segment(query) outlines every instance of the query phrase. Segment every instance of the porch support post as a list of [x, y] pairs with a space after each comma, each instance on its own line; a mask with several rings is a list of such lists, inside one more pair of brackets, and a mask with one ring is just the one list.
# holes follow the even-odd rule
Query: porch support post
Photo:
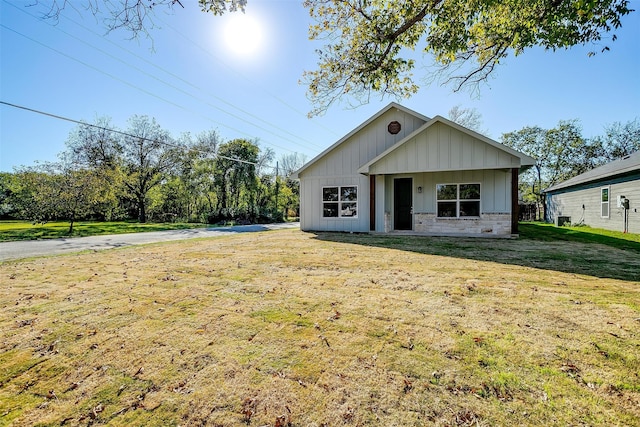
[[518, 186], [519, 168], [512, 168], [511, 191], [511, 234], [517, 234], [518, 232], [519, 206], [518, 201]]
[[375, 207], [376, 203], [376, 199], [375, 194], [376, 196], [375, 185], [376, 179], [375, 175], [369, 175], [369, 193], [370, 207], [369, 205], [370, 211], [369, 215], [370, 217], [370, 231], [375, 231], [376, 225], [376, 209]]

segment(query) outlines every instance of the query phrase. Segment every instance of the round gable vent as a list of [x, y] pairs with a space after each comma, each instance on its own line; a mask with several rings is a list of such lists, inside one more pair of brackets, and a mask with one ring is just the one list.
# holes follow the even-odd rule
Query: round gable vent
[[393, 121], [389, 123], [388, 127], [388, 131], [389, 133], [394, 135], [399, 133], [401, 129], [401, 124], [397, 121]]

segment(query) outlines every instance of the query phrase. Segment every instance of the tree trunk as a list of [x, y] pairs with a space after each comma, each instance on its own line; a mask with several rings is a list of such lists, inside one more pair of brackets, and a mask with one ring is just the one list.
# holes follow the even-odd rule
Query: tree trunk
[[70, 224], [68, 232], [68, 236], [69, 235], [71, 236], [73, 232], [74, 220], [73, 216], [70, 220]]
[[220, 211], [224, 214], [222, 215], [227, 215], [227, 198], [226, 179], [222, 184], [221, 189], [220, 187], [221, 192], [219, 196], [219, 201]]
[[144, 197], [138, 197], [139, 220], [140, 223], [146, 223], [147, 218], [146, 215], [146, 209]]
[[538, 180], [538, 190], [536, 195], [536, 199], [537, 209], [539, 216], [538, 220], [546, 221], [546, 207], [543, 198], [542, 188], [541, 167], [536, 165], [537, 176]]

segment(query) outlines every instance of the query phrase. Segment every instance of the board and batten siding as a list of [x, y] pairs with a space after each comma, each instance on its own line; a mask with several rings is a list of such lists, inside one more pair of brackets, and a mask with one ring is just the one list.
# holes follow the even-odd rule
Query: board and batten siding
[[[356, 172], [360, 166], [389, 148], [424, 124], [425, 120], [403, 111], [395, 108], [391, 109], [326, 153], [301, 173], [300, 205], [301, 223], [301, 230], [316, 230], [358, 232], [366, 232], [370, 230], [369, 215], [369, 177]], [[322, 188], [326, 186], [346, 186], [349, 185], [358, 185], [358, 218], [322, 218]], [[401, 131], [394, 136], [387, 131], [387, 125], [393, 121], [398, 121], [401, 125]]]
[[[601, 182], [587, 184], [577, 189], [566, 189], [551, 193], [547, 193], [547, 220], [555, 222], [559, 216], [570, 216], [572, 225], [581, 222], [589, 226], [616, 231], [624, 231], [624, 210], [617, 207], [617, 196], [623, 195], [630, 200], [630, 206], [628, 222], [628, 231], [632, 233], [640, 233], [640, 178], [619, 183], [614, 179]], [[609, 218], [601, 217], [601, 190], [604, 186], [609, 188]]]
[[[316, 179], [306, 179], [301, 181], [301, 186], [300, 190], [301, 198], [301, 208], [300, 226], [303, 231], [319, 230], [328, 231], [361, 232], [365, 232], [369, 231], [369, 178], [361, 175], [346, 176]], [[350, 186], [355, 184], [358, 188], [358, 213], [357, 218], [323, 218], [322, 188], [328, 186]]]
[[[386, 150], [424, 124], [424, 120], [400, 110], [396, 109], [390, 109], [368, 125], [325, 154], [301, 173], [301, 177], [308, 179], [312, 177], [333, 177], [355, 174], [359, 167]], [[393, 121], [398, 121], [401, 125], [401, 131], [394, 136], [387, 131], [387, 125]]]
[[425, 173], [417, 174], [414, 180], [414, 187], [422, 187], [422, 193], [414, 193], [414, 212], [436, 213], [436, 184], [455, 184], [476, 183], [480, 184], [481, 213], [511, 213], [511, 171], [495, 170], [473, 170], [471, 171]]
[[[436, 188], [437, 184], [452, 184], [479, 183], [481, 187], [481, 200], [480, 204], [481, 214], [511, 214], [511, 170], [486, 170], [451, 171], [439, 172], [427, 172], [411, 174], [384, 175], [384, 193], [379, 192], [380, 195], [384, 195], [384, 214], [388, 216], [391, 224], [393, 223], [394, 178], [413, 178], [413, 206], [415, 214], [437, 214], [437, 201]], [[382, 215], [378, 215], [376, 219], [376, 231], [384, 230], [384, 220]], [[418, 192], [418, 187], [422, 188], [422, 192]]]
[[437, 123], [418, 134], [384, 157], [369, 166], [369, 174], [389, 174], [428, 171], [443, 171], [489, 169], [503, 168], [505, 169], [516, 168], [520, 166], [520, 159], [515, 156], [490, 145], [474, 137], [442, 123]]

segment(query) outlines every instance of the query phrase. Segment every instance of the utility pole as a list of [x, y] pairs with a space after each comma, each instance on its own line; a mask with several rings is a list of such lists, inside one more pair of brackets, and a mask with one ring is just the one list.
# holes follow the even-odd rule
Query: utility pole
[[278, 213], [278, 202], [279, 186], [279, 182], [278, 178], [279, 172], [279, 166], [278, 162], [276, 162], [276, 166], [275, 183], [275, 212]]

